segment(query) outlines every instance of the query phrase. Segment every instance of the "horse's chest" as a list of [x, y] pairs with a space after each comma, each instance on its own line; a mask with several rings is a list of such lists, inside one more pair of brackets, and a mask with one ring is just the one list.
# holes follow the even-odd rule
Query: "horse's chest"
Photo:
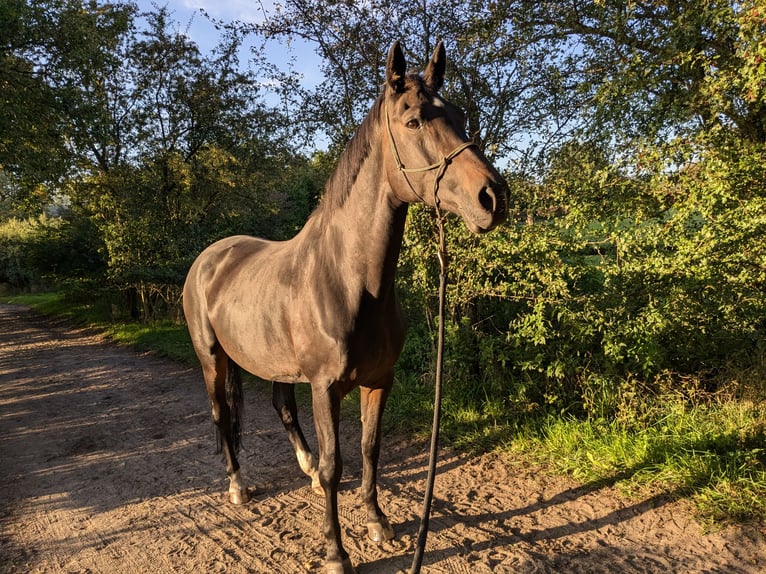
[[377, 320], [361, 326], [356, 332], [349, 345], [349, 366], [358, 369], [359, 373], [377, 375], [379, 371], [387, 372], [392, 368], [399, 356], [404, 342], [405, 330], [405, 325], [398, 310], [387, 316], [380, 316]]

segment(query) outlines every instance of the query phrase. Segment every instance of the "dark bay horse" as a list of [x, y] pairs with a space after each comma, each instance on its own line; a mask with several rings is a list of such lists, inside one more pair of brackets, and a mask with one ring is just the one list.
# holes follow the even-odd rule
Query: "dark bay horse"
[[[421, 201], [460, 215], [469, 229], [476, 233], [488, 232], [506, 218], [507, 187], [503, 179], [465, 135], [461, 111], [438, 95], [444, 79], [446, 55], [440, 42], [422, 76], [407, 73], [404, 54], [398, 42], [389, 51], [383, 90], [340, 158], [336, 171], [329, 178], [323, 199], [302, 230], [290, 241], [274, 242], [243, 236], [228, 237], [208, 247], [191, 266], [183, 291], [183, 306], [193, 344], [201, 365], [230, 480], [230, 501], [239, 504], [249, 500], [236, 455], [240, 438], [239, 410], [241, 395], [237, 366], [273, 383], [273, 403], [287, 431], [302, 470], [311, 477], [313, 487], [323, 492], [326, 503], [324, 526], [327, 573], [355, 572], [341, 541], [336, 494], [343, 467], [339, 450], [339, 410], [342, 397], [358, 385], [361, 399], [363, 471], [361, 493], [366, 510], [369, 536], [377, 542], [393, 538], [393, 530], [378, 504], [376, 480], [382, 413], [393, 381], [394, 365], [403, 347], [405, 325], [394, 290], [394, 279], [409, 203]], [[317, 465], [299, 426], [293, 384], [310, 383], [319, 457]]]

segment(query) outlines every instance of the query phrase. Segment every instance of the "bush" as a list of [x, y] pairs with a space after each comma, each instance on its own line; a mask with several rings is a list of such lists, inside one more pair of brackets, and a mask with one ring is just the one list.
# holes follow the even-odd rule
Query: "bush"
[[[616, 415], [622, 392], [659, 393], [693, 383], [710, 393], [753, 366], [766, 350], [766, 201], [766, 151], [763, 146], [732, 141], [720, 134], [696, 142], [678, 141], [642, 160], [642, 168], [594, 160], [592, 148], [568, 149], [572, 157], [560, 166], [553, 165], [546, 180], [536, 188], [534, 214], [519, 222], [511, 221], [491, 234], [476, 238], [454, 220], [449, 225], [450, 270], [447, 377], [464, 407], [482, 412], [502, 408], [509, 418], [519, 411], [565, 412], [599, 418]], [[428, 377], [435, 334], [437, 275], [432, 216], [428, 209], [414, 205], [406, 234], [399, 280], [411, 324], [410, 335], [400, 368], [417, 381]], [[579, 171], [568, 167], [583, 155]]]
[[40, 287], [47, 282], [56, 282], [65, 278], [72, 278], [96, 274], [103, 272], [104, 264], [99, 253], [99, 244], [95, 231], [86, 219], [67, 217], [51, 217], [44, 215], [35, 218], [29, 218], [25, 220], [10, 219], [0, 224], [0, 282], [15, 290], [28, 290]]
[[41, 236], [38, 227], [34, 222], [12, 219], [0, 225], [0, 283], [6, 284], [15, 289], [28, 289], [32, 284], [41, 281], [40, 270], [32, 266], [31, 247]]

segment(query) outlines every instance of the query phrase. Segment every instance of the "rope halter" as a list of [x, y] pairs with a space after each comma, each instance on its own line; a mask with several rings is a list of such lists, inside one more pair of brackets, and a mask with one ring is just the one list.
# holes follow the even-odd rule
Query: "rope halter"
[[466, 141], [459, 145], [439, 161], [422, 167], [410, 168], [405, 167], [400, 158], [396, 145], [391, 127], [389, 110], [386, 105], [386, 124], [392, 155], [399, 171], [403, 173], [407, 182], [413, 193], [422, 200], [425, 200], [415, 190], [406, 174], [429, 172], [427, 171], [437, 170], [435, 175], [433, 192], [437, 213], [441, 217], [439, 206], [440, 201], [438, 197], [439, 184], [449, 165], [454, 158], [467, 148], [477, 146], [473, 141]]

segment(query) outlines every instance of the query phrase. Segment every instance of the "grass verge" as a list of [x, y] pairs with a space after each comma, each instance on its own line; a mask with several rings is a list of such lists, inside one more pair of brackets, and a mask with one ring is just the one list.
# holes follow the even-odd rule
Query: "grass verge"
[[25, 305], [45, 315], [61, 317], [75, 324], [93, 328], [103, 332], [117, 343], [143, 351], [150, 351], [158, 355], [189, 364], [196, 364], [197, 360], [192, 348], [190, 338], [185, 325], [166, 321], [143, 323], [116, 321], [112, 320], [109, 311], [99, 302], [91, 303], [73, 302], [60, 293], [36, 293], [1, 297], [3, 303]]
[[708, 525], [766, 519], [766, 424], [763, 405], [749, 401], [714, 401], [693, 405], [677, 397], [664, 396], [643, 417], [630, 420], [578, 420], [571, 418], [550, 418], [531, 433], [510, 442], [509, 447], [535, 456], [550, 466], [583, 482], [615, 483], [629, 494], [663, 491], [671, 495], [691, 498], [695, 503], [700, 516]]
[[[766, 404], [749, 400], [712, 400], [693, 405], [677, 396], [668, 395], [648, 399], [642, 413], [634, 416], [609, 419], [580, 419], [570, 416], [522, 417], [514, 421], [474, 423], [472, 427], [458, 436], [457, 443], [481, 451], [491, 448], [513, 452], [534, 460], [557, 473], [569, 475], [582, 484], [614, 485], [627, 496], [641, 497], [663, 493], [675, 498], [688, 498], [694, 503], [698, 518], [708, 530], [730, 523], [761, 522], [766, 520]], [[456, 426], [454, 421], [446, 421], [445, 427]]]

